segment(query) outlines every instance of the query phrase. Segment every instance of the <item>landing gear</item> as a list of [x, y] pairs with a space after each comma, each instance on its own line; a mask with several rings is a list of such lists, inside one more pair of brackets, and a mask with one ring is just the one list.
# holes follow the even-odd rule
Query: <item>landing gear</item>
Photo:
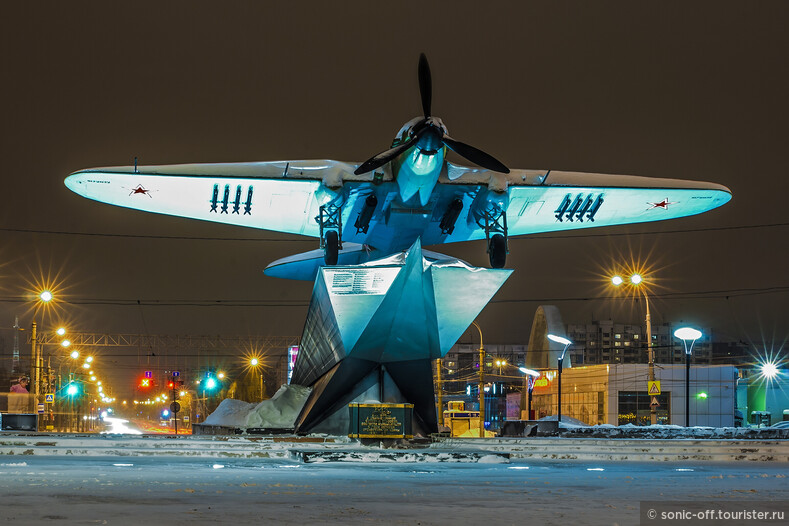
[[341, 200], [335, 198], [335, 200], [320, 207], [319, 214], [315, 219], [319, 226], [321, 246], [324, 250], [324, 260], [326, 265], [332, 266], [337, 264], [339, 252], [342, 248], [342, 240], [339, 233], [342, 231]]
[[491, 268], [503, 268], [506, 262], [506, 258], [508, 253], [508, 235], [506, 211], [499, 206], [491, 204], [482, 212], [481, 222], [479, 219], [478, 224], [484, 229], [488, 245], [487, 250], [489, 257]]
[[494, 234], [490, 239], [488, 250], [491, 268], [502, 268], [505, 266], [507, 253], [507, 244], [504, 235], [500, 234]]
[[324, 240], [324, 260], [326, 264], [330, 266], [337, 265], [338, 261], [339, 245], [339, 237], [337, 231], [331, 230], [326, 232]]

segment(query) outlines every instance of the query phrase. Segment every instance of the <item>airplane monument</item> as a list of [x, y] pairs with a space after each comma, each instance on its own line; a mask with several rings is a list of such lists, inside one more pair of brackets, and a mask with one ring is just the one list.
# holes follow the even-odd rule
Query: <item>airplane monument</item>
[[[64, 180], [69, 189], [87, 198], [132, 209], [314, 237], [318, 248], [269, 263], [264, 273], [273, 277], [316, 281], [292, 382], [314, 388], [296, 424], [302, 433], [331, 426], [350, 402], [371, 399], [413, 403], [415, 421], [424, 433], [436, 430], [430, 361], [443, 356], [509, 276], [506, 264], [510, 236], [673, 219], [705, 212], [726, 204], [732, 197], [727, 187], [712, 183], [663, 178], [527, 169], [509, 169], [491, 155], [451, 137], [441, 119], [432, 115], [432, 80], [426, 57], [420, 56], [418, 74], [423, 114], [405, 123], [387, 149], [362, 163], [322, 160], [131, 166], [84, 169], [73, 173]], [[492, 269], [480, 269], [420, 247], [484, 239]], [[476, 165], [464, 166], [446, 160], [447, 149]]]

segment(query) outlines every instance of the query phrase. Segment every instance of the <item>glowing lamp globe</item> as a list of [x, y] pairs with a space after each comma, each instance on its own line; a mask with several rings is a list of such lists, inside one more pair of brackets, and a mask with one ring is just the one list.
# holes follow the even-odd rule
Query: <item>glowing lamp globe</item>
[[547, 337], [550, 340], [563, 345], [570, 345], [572, 342], [568, 339], [567, 338], [551, 334], [548, 334]]
[[674, 331], [674, 336], [682, 340], [692, 340], [694, 341], [700, 338], [702, 335], [701, 331], [690, 327], [683, 327], [678, 329]]
[[761, 373], [765, 378], [770, 379], [774, 378], [778, 373], [777, 366], [773, 363], [768, 362], [761, 365], [760, 370], [761, 368]]
[[630, 279], [630, 280], [632, 284], [636, 285], [640, 284], [643, 280], [642, 276], [639, 274], [633, 274]]
[[623, 282], [623, 278], [620, 276], [617, 275], [613, 277], [611, 281], [612, 281], [613, 285], [618, 286], [622, 284]]
[[41, 301], [48, 302], [52, 300], [53, 296], [51, 292], [45, 290], [39, 294], [39, 297]]

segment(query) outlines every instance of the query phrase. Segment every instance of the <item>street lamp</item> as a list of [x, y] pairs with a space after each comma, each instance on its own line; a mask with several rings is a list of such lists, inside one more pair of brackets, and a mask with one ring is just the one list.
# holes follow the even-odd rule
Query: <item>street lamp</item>
[[471, 323], [477, 328], [480, 337], [479, 358], [479, 433], [479, 437], [484, 438], [484, 360], [485, 356], [482, 332], [480, 326], [475, 322]]
[[262, 369], [258, 371], [258, 367], [262, 365], [257, 357], [252, 357], [249, 362], [251, 367], [257, 372], [259, 372], [260, 384], [260, 397], [262, 402], [264, 394], [264, 389], [263, 374]]
[[502, 367], [507, 365], [507, 361], [502, 359], [497, 359], [495, 363], [498, 368], [499, 372], [499, 377], [501, 374], [501, 369]]
[[[652, 344], [651, 317], [649, 307], [649, 299], [642, 274], [634, 273], [629, 278], [630, 285], [642, 293], [645, 301], [645, 307], [646, 313], [645, 320], [647, 341], [648, 359], [648, 378], [649, 382], [655, 382], [654, 361], [654, 350]], [[657, 424], [657, 406], [650, 404], [650, 423], [653, 425]], [[612, 277], [611, 281], [614, 286], [619, 286], [623, 284], [625, 280], [620, 276], [616, 275]]]
[[552, 341], [564, 345], [564, 348], [558, 360], [558, 401], [558, 414], [557, 423], [561, 423], [561, 379], [563, 366], [563, 362], [567, 349], [572, 342], [567, 338], [551, 334], [547, 334], [547, 338]]
[[535, 380], [540, 376], [539, 372], [523, 367], [519, 367], [519, 370], [527, 376], [528, 380], [527, 416], [528, 416], [527, 420], [531, 420], [531, 414], [532, 396]]
[[[699, 330], [688, 327], [683, 327], [674, 331], [674, 336], [683, 341], [685, 352], [686, 372], [685, 385], [686, 389], [685, 412], [685, 426], [689, 428], [689, 401], [690, 397], [689, 388], [690, 383], [689, 382], [692, 348], [696, 340], [700, 338], [702, 334]], [[690, 346], [686, 343], [690, 340]]]
[[778, 373], [778, 369], [776, 364], [771, 362], [766, 362], [760, 365], [760, 369], [761, 375], [769, 381], [773, 379]]

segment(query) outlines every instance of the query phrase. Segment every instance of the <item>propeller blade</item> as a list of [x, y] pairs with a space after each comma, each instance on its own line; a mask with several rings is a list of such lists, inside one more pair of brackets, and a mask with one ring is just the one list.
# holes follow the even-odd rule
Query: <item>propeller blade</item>
[[443, 140], [444, 144], [459, 155], [479, 166], [498, 172], [505, 173], [511, 172], [505, 165], [490, 155], [474, 147], [455, 140], [444, 134]]
[[432, 80], [429, 65], [425, 54], [421, 52], [419, 61], [418, 72], [419, 84], [423, 113], [426, 118], [431, 116], [432, 92]]
[[378, 154], [361, 164], [354, 172], [354, 174], [359, 175], [372, 171], [390, 161], [412, 146], [416, 137], [412, 137], [401, 144]]

